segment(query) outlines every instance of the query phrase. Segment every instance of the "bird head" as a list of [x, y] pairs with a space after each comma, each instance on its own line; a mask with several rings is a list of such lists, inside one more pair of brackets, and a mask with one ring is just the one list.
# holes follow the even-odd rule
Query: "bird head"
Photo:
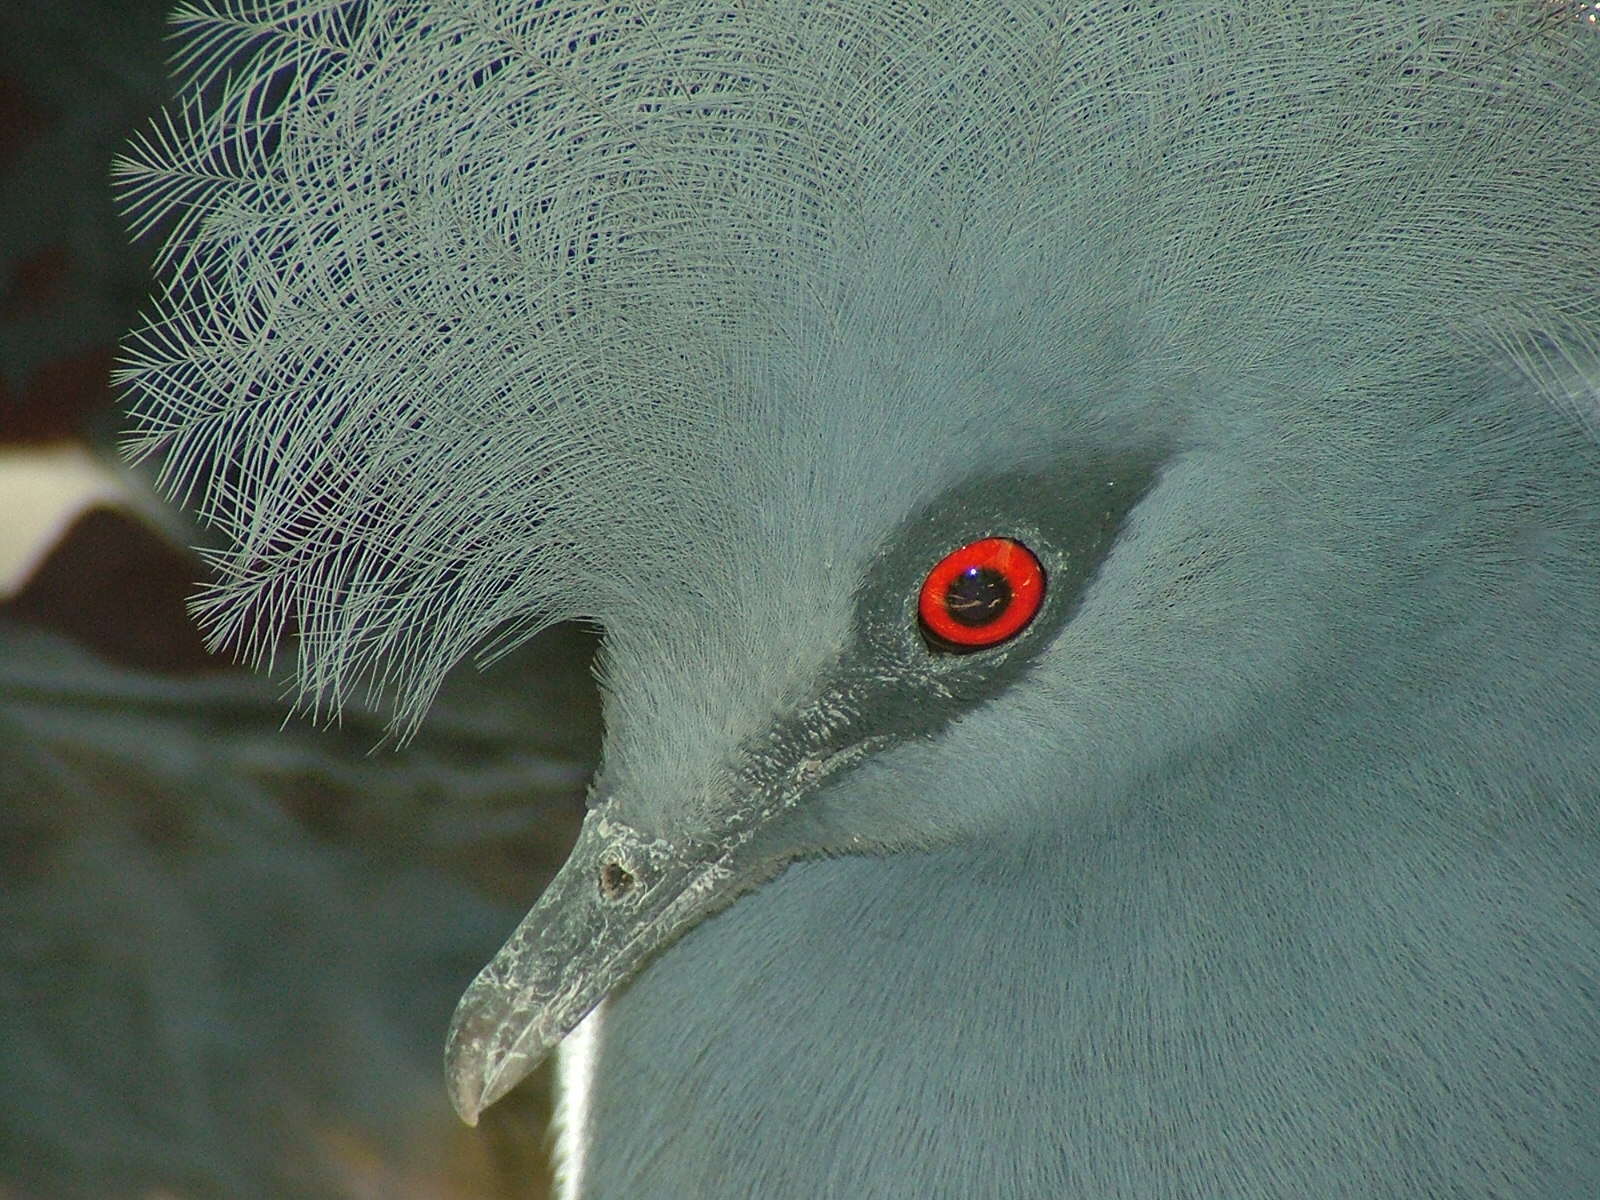
[[[1331, 3], [1294, 12], [1249, 5], [663, 5], [628, 17], [545, 4], [374, 3], [183, 12], [185, 98], [118, 168], [139, 226], [169, 216], [164, 292], [121, 372], [138, 401], [133, 443], [223, 536], [200, 613], [213, 639], [265, 657], [291, 629], [303, 703], [326, 712], [363, 685], [395, 695], [397, 731], [413, 729], [446, 670], [568, 618], [600, 625], [606, 743], [587, 818], [567, 866], [461, 1001], [447, 1051], [456, 1106], [470, 1121], [655, 953], [800, 857], [900, 854], [1108, 819], [1144, 776], [1321, 702], [1421, 561], [1395, 553], [1450, 507], [1470, 429], [1507, 393], [1535, 408], [1590, 387], [1596, 339], [1593, 266], [1548, 248], [1593, 235], [1595, 138], [1594, 45], [1568, 5]], [[1443, 527], [1428, 544], [1444, 564], [1461, 547]]]

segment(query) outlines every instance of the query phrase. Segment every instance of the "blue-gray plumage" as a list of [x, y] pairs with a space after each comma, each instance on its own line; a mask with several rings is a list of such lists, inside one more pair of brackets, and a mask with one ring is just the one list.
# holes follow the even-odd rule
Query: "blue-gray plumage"
[[[463, 999], [448, 1041], [451, 1092], [470, 1121], [567, 1034], [569, 1192], [590, 1197], [1040, 1196], [1085, 1198], [1574, 1197], [1600, 1190], [1600, 450], [1592, 435], [1600, 392], [1600, 40], [1589, 5], [1522, 3], [1112, 4], [688, 3], [586, 12], [541, 2], [370, 3], [245, 5], [184, 17], [192, 100], [121, 168], [137, 213], [175, 213], [165, 292], [124, 373], [141, 398], [139, 442], [231, 541], [202, 612], [215, 637], [257, 648], [292, 623], [306, 703], [331, 709], [358, 684], [392, 688], [405, 731], [458, 660], [573, 615], [600, 623], [607, 735], [589, 818], [566, 869]], [[924, 579], [950, 552], [991, 537], [1021, 542], [1044, 570], [1043, 602], [987, 645], [920, 605]], [[1024, 580], [993, 564], [968, 578], [962, 604], [1025, 604]]]

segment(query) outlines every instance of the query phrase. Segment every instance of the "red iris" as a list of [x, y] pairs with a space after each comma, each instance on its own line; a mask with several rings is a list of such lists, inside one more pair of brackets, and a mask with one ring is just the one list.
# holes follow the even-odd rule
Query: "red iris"
[[1008, 538], [995, 537], [978, 540], [949, 553], [932, 568], [921, 587], [918, 612], [925, 630], [940, 642], [959, 649], [979, 649], [1004, 642], [1023, 630], [1038, 612], [1044, 595], [1044, 572], [1037, 558], [1023, 544]]

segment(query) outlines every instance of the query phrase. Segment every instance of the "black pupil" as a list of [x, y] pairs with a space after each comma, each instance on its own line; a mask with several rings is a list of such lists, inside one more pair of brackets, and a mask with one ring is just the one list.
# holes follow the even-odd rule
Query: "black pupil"
[[1013, 597], [1011, 588], [1001, 573], [993, 568], [975, 566], [967, 569], [956, 576], [946, 590], [944, 601], [946, 611], [952, 620], [970, 627], [980, 627], [991, 623], [1000, 617], [1010, 604]]

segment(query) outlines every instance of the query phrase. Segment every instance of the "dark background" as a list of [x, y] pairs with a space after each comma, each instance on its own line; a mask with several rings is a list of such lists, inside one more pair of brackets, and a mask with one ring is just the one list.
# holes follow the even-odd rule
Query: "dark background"
[[573, 836], [598, 738], [598, 707], [588, 672], [593, 640], [580, 629], [558, 628], [487, 673], [459, 669], [415, 742], [398, 750], [384, 739], [384, 713], [357, 709], [332, 729], [285, 717], [284, 679], [250, 674], [205, 649], [183, 610], [202, 570], [190, 547], [205, 536], [160, 502], [114, 452], [119, 416], [106, 376], [147, 290], [150, 247], [127, 244], [108, 181], [110, 161], [165, 101], [163, 0], [3, 0], [0, 4], [0, 1197], [484, 1197], [544, 1195], [547, 1077], [539, 1076], [470, 1132], [448, 1110], [442, 1074], [443, 1033], [456, 997], [538, 893]]

